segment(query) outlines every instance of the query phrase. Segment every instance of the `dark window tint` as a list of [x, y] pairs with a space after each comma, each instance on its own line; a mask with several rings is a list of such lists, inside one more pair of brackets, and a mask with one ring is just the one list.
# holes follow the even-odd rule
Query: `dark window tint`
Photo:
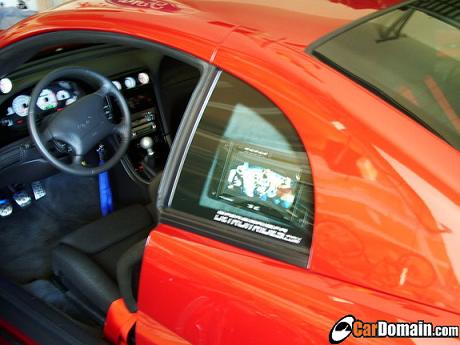
[[322, 59], [362, 82], [381, 95], [392, 101], [417, 120], [456, 148], [460, 149], [460, 12], [460, 2], [456, 0], [422, 0], [400, 8], [358, 25], [334, 37], [317, 48], [314, 53]]
[[311, 241], [312, 219], [313, 215], [312, 178], [306, 154], [296, 132], [285, 116], [276, 106], [260, 93], [236, 78], [224, 73], [220, 78], [200, 122], [183, 166], [172, 203], [174, 209], [194, 215], [214, 225], [216, 232], [223, 228], [231, 229], [231, 233], [235, 232], [260, 239], [261, 243], [269, 241], [308, 249]]

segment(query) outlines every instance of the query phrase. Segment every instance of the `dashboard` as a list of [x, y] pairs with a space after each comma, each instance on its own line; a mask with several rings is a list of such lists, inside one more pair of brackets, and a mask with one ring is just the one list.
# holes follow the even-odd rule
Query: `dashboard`
[[[142, 69], [135, 71], [121, 73], [110, 78], [117, 89], [121, 91], [126, 100], [132, 116], [132, 139], [150, 134], [163, 127], [158, 122], [159, 116], [149, 71]], [[58, 112], [78, 100], [86, 94], [93, 92], [84, 82], [65, 80], [59, 80], [52, 83], [42, 90], [36, 104], [40, 120], [53, 113]], [[30, 105], [32, 87], [13, 95], [0, 105], [0, 127], [8, 131], [8, 137], [15, 140], [28, 135], [27, 128], [27, 118]], [[119, 110], [107, 100], [106, 113], [107, 117], [116, 119], [119, 115]]]
[[[106, 44], [91, 45], [74, 47], [51, 49], [44, 54], [39, 54], [16, 70], [0, 78], [0, 150], [21, 140], [26, 140], [29, 135], [27, 128], [27, 118], [30, 105], [30, 96], [36, 84], [48, 73], [61, 67], [75, 65], [93, 70], [109, 78], [125, 97], [133, 116], [138, 117], [139, 113], [147, 109], [149, 118], [154, 114], [158, 113], [153, 80], [162, 56], [146, 50]], [[49, 115], [58, 112], [86, 95], [95, 91], [95, 87], [90, 81], [67, 78], [69, 80], [57, 80], [48, 85], [41, 91], [36, 107], [39, 121]], [[116, 120], [117, 106], [108, 102]]]
[[[158, 114], [153, 85], [151, 79], [150, 72], [145, 68], [113, 75], [109, 77], [117, 89], [121, 91], [127, 102], [132, 115], [133, 125], [132, 137], [149, 134], [161, 126], [154, 122]], [[28, 87], [10, 95], [0, 105], [0, 130], [2, 134], [0, 140], [0, 147], [28, 136], [27, 125], [27, 119], [33, 87]], [[43, 119], [48, 115], [58, 112], [93, 91], [85, 82], [69, 80], [58, 80], [50, 84], [42, 90], [36, 103], [39, 119]], [[110, 112], [107, 116], [116, 118], [119, 112], [117, 108], [109, 104]]]
[[[169, 152], [169, 146], [166, 142], [155, 96], [155, 91], [150, 71], [146, 67], [112, 75], [108, 77], [117, 89], [122, 93], [130, 109], [132, 122], [131, 141], [125, 160], [134, 174], [145, 180], [149, 180], [146, 170], [145, 159], [146, 151], [140, 147], [140, 140], [145, 136], [151, 136], [154, 150], [159, 153], [155, 156], [157, 164], [164, 164], [166, 157], [163, 153]], [[28, 138], [27, 119], [33, 87], [29, 86], [7, 96], [0, 105], [0, 131], [6, 135], [0, 135], [0, 143], [7, 148], [16, 143], [22, 144]], [[95, 90], [84, 81], [74, 80], [57, 80], [48, 85], [41, 91], [36, 104], [39, 122], [48, 116], [60, 111]], [[107, 117], [116, 121], [120, 115], [120, 111], [114, 102], [107, 98], [105, 108]], [[35, 149], [30, 146], [20, 146], [18, 149], [14, 148], [12, 152], [23, 151], [17, 156], [28, 157]], [[7, 162], [6, 166], [0, 165], [0, 172], [8, 171], [7, 167], [17, 162]], [[59, 152], [66, 152], [65, 148], [54, 142]], [[31, 156], [32, 161], [37, 158], [36, 154]]]
[[[82, 89], [76, 82], [63, 80], [54, 82], [49, 85], [41, 92], [36, 105], [40, 111], [40, 115], [43, 116], [61, 110], [76, 101], [85, 94]], [[9, 128], [11, 130], [19, 130], [25, 128], [26, 124], [26, 120], [30, 104], [30, 95], [33, 89], [27, 89], [13, 96], [0, 106], [0, 126]]]
[[[28, 61], [18, 69], [0, 79], [0, 182], [3, 186], [39, 180], [53, 174], [54, 170], [47, 160], [42, 158], [29, 137], [27, 123], [31, 94], [35, 86], [46, 75], [57, 68], [75, 65], [93, 70], [107, 77], [120, 90], [130, 108], [132, 125], [131, 140], [127, 153], [121, 162], [129, 176], [140, 182], [146, 182], [164, 167], [171, 145], [170, 129], [173, 110], [177, 109], [178, 116], [182, 115], [193, 89], [184, 88], [184, 81], [191, 80], [189, 71], [183, 75], [183, 63], [170, 59], [165, 62], [163, 55], [150, 50], [104, 44], [84, 46], [65, 52], [50, 49], [48, 53]], [[36, 107], [39, 121], [60, 111], [95, 90], [95, 85], [90, 85], [90, 81], [76, 80], [57, 80], [46, 86], [41, 92]], [[116, 122], [120, 113], [117, 104], [108, 99], [105, 110], [108, 118]], [[49, 146], [54, 154], [65, 159], [65, 150], [60, 147], [58, 141]], [[97, 164], [97, 155], [93, 149], [85, 159], [90, 164]], [[109, 151], [117, 145], [115, 135], [104, 142]], [[152, 145], [149, 152], [141, 142], [147, 135]], [[195, 74], [192, 87], [196, 84], [200, 73]], [[169, 107], [164, 107], [164, 100], [169, 102]]]

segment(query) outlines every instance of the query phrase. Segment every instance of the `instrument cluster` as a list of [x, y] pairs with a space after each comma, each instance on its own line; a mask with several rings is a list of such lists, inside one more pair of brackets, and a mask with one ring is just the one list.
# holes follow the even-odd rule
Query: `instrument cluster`
[[[82, 93], [78, 87], [74, 82], [66, 81], [55, 81], [46, 88], [42, 90], [36, 104], [37, 108], [41, 110], [43, 115], [61, 110], [75, 101], [82, 96]], [[30, 92], [26, 92], [16, 95], [10, 100], [4, 103], [1, 108], [0, 121], [0, 127], [21, 128], [25, 126], [30, 104], [30, 94], [32, 90]]]

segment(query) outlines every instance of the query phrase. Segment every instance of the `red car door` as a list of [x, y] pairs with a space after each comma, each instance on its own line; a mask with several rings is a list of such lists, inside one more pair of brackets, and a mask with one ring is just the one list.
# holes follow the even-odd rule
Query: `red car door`
[[[330, 331], [338, 320], [349, 314], [362, 320], [373, 321], [423, 320], [428, 314], [434, 324], [455, 323], [453, 315], [441, 310], [331, 278], [310, 270], [309, 262], [314, 255], [315, 215], [314, 177], [305, 148], [294, 127], [280, 109], [258, 91], [235, 77], [224, 72], [217, 74], [193, 129], [193, 138], [175, 144], [187, 152], [177, 164], [181, 171], [166, 171], [160, 196], [161, 217], [160, 224], [150, 235], [145, 249], [140, 284], [136, 333], [136, 344], [328, 344]], [[347, 141], [338, 134], [336, 141], [338, 153]], [[349, 337], [348, 343], [363, 343], [367, 340]], [[388, 339], [371, 339], [372, 343], [388, 344]], [[411, 339], [398, 339], [399, 343], [414, 344]]]

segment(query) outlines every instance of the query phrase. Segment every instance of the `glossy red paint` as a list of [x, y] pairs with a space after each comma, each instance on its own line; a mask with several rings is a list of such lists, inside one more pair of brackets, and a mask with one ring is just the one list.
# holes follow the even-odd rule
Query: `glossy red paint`
[[[180, 342], [186, 340], [194, 344], [328, 344], [328, 334], [335, 321], [350, 313], [364, 320], [374, 320], [382, 319], [392, 321], [429, 319], [435, 324], [458, 324], [458, 315], [340, 281], [306, 270], [286, 264], [162, 224], [153, 232], [146, 248], [139, 302], [142, 311], [137, 326], [138, 344], [167, 344], [150, 332], [152, 319], [176, 333], [175, 341]], [[388, 339], [376, 339], [370, 340], [350, 338], [345, 343], [352, 344], [388, 344]], [[400, 339], [391, 342], [401, 344], [417, 344], [416, 340]], [[436, 340], [436, 344], [459, 344], [458, 340], [448, 341]]]
[[[145, 257], [139, 303], [144, 312], [140, 316], [138, 333], [142, 333], [149, 315], [190, 342], [208, 344], [252, 343], [260, 339], [260, 343], [278, 343], [286, 339], [294, 339], [293, 344], [327, 344], [327, 335], [335, 320], [349, 312], [365, 320], [381, 319], [414, 321], [435, 318], [433, 322], [458, 324], [460, 262], [457, 249], [460, 242], [460, 187], [458, 181], [460, 174], [460, 153], [371, 93], [322, 63], [284, 46], [247, 33], [233, 32], [219, 49], [213, 63], [243, 79], [271, 98], [286, 114], [298, 131], [307, 149], [312, 167], [315, 187], [315, 220], [312, 251], [308, 270], [299, 269], [162, 225], [152, 233]], [[416, 344], [417, 340], [402, 339], [395, 342]], [[330, 284], [330, 291], [323, 284], [318, 288], [319, 281]]]
[[[157, 5], [163, 1], [146, 0], [145, 3], [154, 3], [158, 6], [133, 6], [134, 0], [80, 0], [67, 3], [49, 11], [31, 18], [0, 34], [0, 48], [17, 40], [49, 31], [82, 29], [122, 33], [160, 42], [181, 49], [206, 60], [210, 59], [215, 48], [223, 41], [230, 31], [237, 30], [268, 38], [272, 41], [282, 41], [302, 51], [310, 42], [358, 18], [374, 11], [370, 9], [353, 9], [342, 4], [338, 4], [325, 0], [312, 0], [274, 1], [268, 4], [265, 0], [207, 1], [199, 1], [184, 0], [180, 2], [172, 0], [166, 1], [163, 7]], [[168, 11], [164, 8], [175, 8], [175, 11]]]
[[138, 316], [134, 313], [131, 313], [127, 308], [122, 298], [112, 302], [109, 309], [105, 320], [103, 332], [105, 338], [113, 344], [122, 345], [128, 345], [128, 336], [130, 331], [136, 322]]
[[[304, 53], [304, 48], [314, 40], [371, 11], [353, 9], [342, 4], [321, 0], [282, 2], [249, 1], [185, 1], [175, 4], [180, 10], [173, 13], [152, 9], [146, 10], [99, 1], [77, 1], [26, 21], [0, 35], [1, 46], [47, 31], [82, 29], [123, 33], [161, 43], [204, 59], [244, 80], [266, 95], [283, 110], [298, 132], [307, 150], [312, 168], [315, 192], [315, 217], [312, 252], [307, 270], [292, 266], [162, 224], [152, 232], [145, 251], [140, 287], [137, 331], [137, 344], [250, 344], [254, 343], [275, 344], [288, 342], [294, 344], [326, 344], [330, 329], [337, 319], [350, 313], [364, 320], [415, 321], [422, 319], [438, 324], [459, 324], [460, 298], [460, 153], [384, 101], [331, 68]], [[391, 343], [421, 344], [421, 340], [399, 339]], [[362, 339], [349, 339], [349, 343], [367, 343]], [[460, 344], [458, 338], [444, 343]], [[386, 344], [388, 339], [371, 341]]]
[[[313, 271], [396, 295], [459, 312], [459, 297], [460, 259], [455, 249], [460, 242], [460, 185], [458, 181], [460, 174], [460, 155], [457, 151], [373, 94], [311, 57], [290, 52], [287, 48], [277, 45], [266, 48], [264, 43], [242, 34], [233, 33], [218, 52], [215, 63], [236, 74], [270, 97], [288, 116], [304, 141], [312, 165], [315, 193], [315, 224], [310, 267]], [[262, 50], [266, 53], [263, 60], [251, 61], [251, 56], [260, 56]], [[238, 56], [235, 52], [236, 47], [247, 52]], [[366, 168], [375, 171], [370, 175]]]

